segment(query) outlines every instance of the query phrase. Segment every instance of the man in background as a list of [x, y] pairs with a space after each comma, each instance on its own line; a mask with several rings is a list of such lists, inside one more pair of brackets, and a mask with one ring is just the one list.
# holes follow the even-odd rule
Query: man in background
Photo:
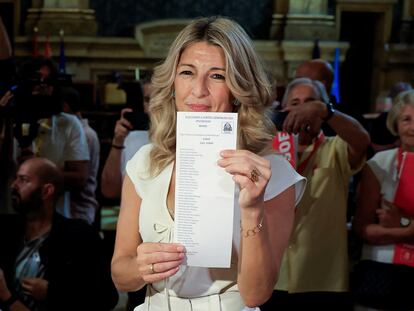
[[[133, 125], [133, 120], [127, 118], [127, 113], [133, 112], [133, 108], [126, 108], [121, 111], [121, 117], [116, 124], [110, 152], [103, 168], [101, 179], [101, 190], [103, 195], [108, 198], [120, 198], [123, 178], [125, 171], [126, 164], [139, 149], [141, 147], [149, 142], [148, 131], [135, 129]], [[148, 108], [152, 89], [150, 77], [141, 81], [143, 96], [143, 109], [145, 114], [148, 114]]]
[[16, 163], [22, 163], [25, 159], [35, 156], [47, 158], [57, 165], [62, 171], [64, 178], [64, 193], [57, 205], [57, 211], [67, 218], [76, 218], [79, 214], [71, 208], [70, 199], [71, 194], [82, 190], [85, 186], [89, 171], [89, 152], [86, 137], [80, 120], [75, 116], [62, 112], [61, 81], [56, 65], [52, 60], [43, 58], [36, 58], [22, 65], [17, 72], [22, 82], [18, 86], [18, 91], [14, 96], [14, 110], [12, 114], [14, 121], [13, 135], [16, 137], [14, 155]]
[[13, 310], [110, 310], [116, 305], [118, 297], [110, 275], [110, 258], [105, 258], [101, 239], [98, 233], [90, 226], [79, 220], [67, 219], [55, 212], [56, 203], [63, 189], [63, 178], [61, 170], [49, 160], [35, 157], [27, 160], [19, 167], [16, 178], [12, 185], [12, 196], [13, 206], [18, 215], [4, 215], [0, 217], [0, 309]]
[[89, 225], [94, 223], [96, 214], [98, 210], [98, 203], [96, 199], [97, 176], [99, 167], [100, 153], [100, 143], [96, 131], [89, 126], [88, 120], [83, 118], [80, 111], [81, 107], [81, 101], [79, 93], [73, 87], [65, 87], [62, 89], [63, 107], [63, 111], [66, 113], [71, 114], [76, 116], [82, 124], [86, 137], [89, 153], [90, 160], [89, 161], [89, 170], [86, 182], [83, 188], [79, 191], [75, 191], [71, 193], [71, 210], [74, 215], [74, 218], [85, 220]]

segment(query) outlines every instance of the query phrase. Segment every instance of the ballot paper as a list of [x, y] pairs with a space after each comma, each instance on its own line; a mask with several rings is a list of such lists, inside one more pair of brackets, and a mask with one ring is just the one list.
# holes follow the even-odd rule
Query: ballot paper
[[174, 242], [183, 244], [186, 249], [186, 265], [202, 267], [219, 267], [223, 268], [230, 267], [232, 245], [235, 184], [230, 174], [216, 163], [220, 158], [220, 151], [227, 149], [236, 149], [237, 139], [237, 113], [177, 112], [177, 120], [175, 208]]

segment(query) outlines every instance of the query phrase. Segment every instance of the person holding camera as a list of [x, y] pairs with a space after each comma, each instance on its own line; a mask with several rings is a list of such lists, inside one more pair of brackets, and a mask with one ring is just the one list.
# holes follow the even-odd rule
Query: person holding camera
[[[297, 134], [298, 141], [297, 156], [297, 171], [308, 179], [308, 185], [295, 215], [295, 222], [289, 245], [282, 262], [280, 276], [271, 300], [266, 305], [262, 306], [262, 310], [300, 310], [304, 309], [327, 310], [349, 310], [353, 308], [347, 295], [348, 287], [347, 225], [346, 216], [349, 178], [361, 169], [365, 161], [365, 153], [370, 141], [368, 132], [353, 118], [333, 109], [323, 83], [307, 78], [297, 78], [288, 84], [282, 103], [283, 110], [288, 113], [283, 124], [283, 130], [289, 133]], [[338, 135], [326, 138], [320, 127], [326, 122]]]
[[38, 58], [24, 64], [18, 71], [20, 82], [17, 86], [13, 100], [10, 104], [10, 115], [14, 123], [13, 133], [15, 138], [14, 158], [17, 163], [23, 163], [26, 159], [36, 156], [45, 157], [57, 165], [63, 171], [65, 191], [58, 204], [57, 211], [67, 218], [78, 218], [79, 212], [71, 207], [70, 200], [70, 193], [81, 191], [87, 181], [89, 166], [89, 152], [86, 137], [82, 125], [76, 116], [62, 112], [61, 86], [69, 83], [66, 77], [58, 75], [57, 67], [51, 59]]
[[[138, 128], [144, 128], [147, 124], [139, 124], [139, 122], [146, 123], [149, 121], [144, 119], [141, 113], [141, 118], [136, 114], [132, 108], [124, 108], [121, 112], [121, 117], [116, 123], [110, 152], [104, 166], [101, 177], [101, 191], [104, 196], [108, 198], [119, 198], [121, 194], [122, 180], [125, 173], [126, 164], [132, 157], [141, 147], [149, 142], [148, 134], [148, 130], [138, 130]], [[141, 81], [143, 96], [143, 105], [144, 113], [148, 115], [148, 107], [152, 89], [151, 80], [148, 78]]]
[[[149, 143], [148, 130], [140, 130], [148, 127], [148, 108], [152, 90], [151, 75], [149, 75], [140, 81], [142, 88], [142, 92], [136, 92], [143, 97], [143, 113], [138, 115], [132, 108], [124, 108], [121, 112], [121, 117], [116, 123], [111, 148], [103, 169], [101, 177], [101, 192], [106, 197], [116, 199], [121, 197], [122, 181], [125, 174], [126, 164], [140, 148]], [[145, 287], [137, 291], [128, 292], [127, 311], [133, 310], [134, 306], [143, 303], [145, 296], [146, 289]], [[135, 102], [130, 104], [134, 107]]]
[[79, 191], [71, 192], [71, 209], [77, 213], [75, 218], [81, 219], [85, 221], [89, 224], [94, 224], [99, 205], [96, 197], [97, 177], [100, 160], [100, 142], [97, 133], [89, 124], [88, 119], [82, 118], [81, 111], [81, 99], [78, 91], [72, 87], [64, 87], [62, 90], [63, 108], [64, 112], [76, 116], [80, 121], [86, 136], [88, 146], [89, 156], [90, 156], [88, 177], [85, 186]]

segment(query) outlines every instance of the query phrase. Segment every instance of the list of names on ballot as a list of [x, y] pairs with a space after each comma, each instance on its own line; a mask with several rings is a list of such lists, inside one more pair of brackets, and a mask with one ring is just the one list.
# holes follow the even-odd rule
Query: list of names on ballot
[[231, 175], [222, 168], [218, 166], [217, 162], [220, 158], [219, 152], [226, 149], [236, 149], [237, 139], [237, 113], [177, 112], [177, 120], [176, 173], [175, 212], [174, 242], [183, 244], [186, 248], [187, 266], [214, 267], [230, 267], [233, 228], [234, 200], [234, 189], [235, 185]]

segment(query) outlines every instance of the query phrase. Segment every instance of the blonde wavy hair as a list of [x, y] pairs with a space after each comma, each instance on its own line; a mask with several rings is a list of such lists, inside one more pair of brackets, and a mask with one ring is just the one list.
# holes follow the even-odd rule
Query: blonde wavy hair
[[176, 74], [176, 69], [183, 51], [192, 44], [200, 42], [206, 42], [220, 47], [224, 51], [226, 70], [226, 83], [233, 96], [241, 104], [234, 107], [234, 112], [238, 112], [238, 149], [246, 149], [258, 154], [271, 153], [271, 141], [276, 130], [267, 112], [267, 108], [270, 107], [271, 89], [271, 84], [247, 34], [236, 22], [224, 17], [197, 18], [182, 30], [172, 44], [164, 62], [155, 68], [152, 80], [153, 90], [149, 107], [151, 122], [149, 134], [153, 147], [150, 153], [150, 165], [149, 172], [151, 176], [156, 176], [170, 163], [175, 160], [176, 144], [176, 107], [174, 97], [174, 82]]

